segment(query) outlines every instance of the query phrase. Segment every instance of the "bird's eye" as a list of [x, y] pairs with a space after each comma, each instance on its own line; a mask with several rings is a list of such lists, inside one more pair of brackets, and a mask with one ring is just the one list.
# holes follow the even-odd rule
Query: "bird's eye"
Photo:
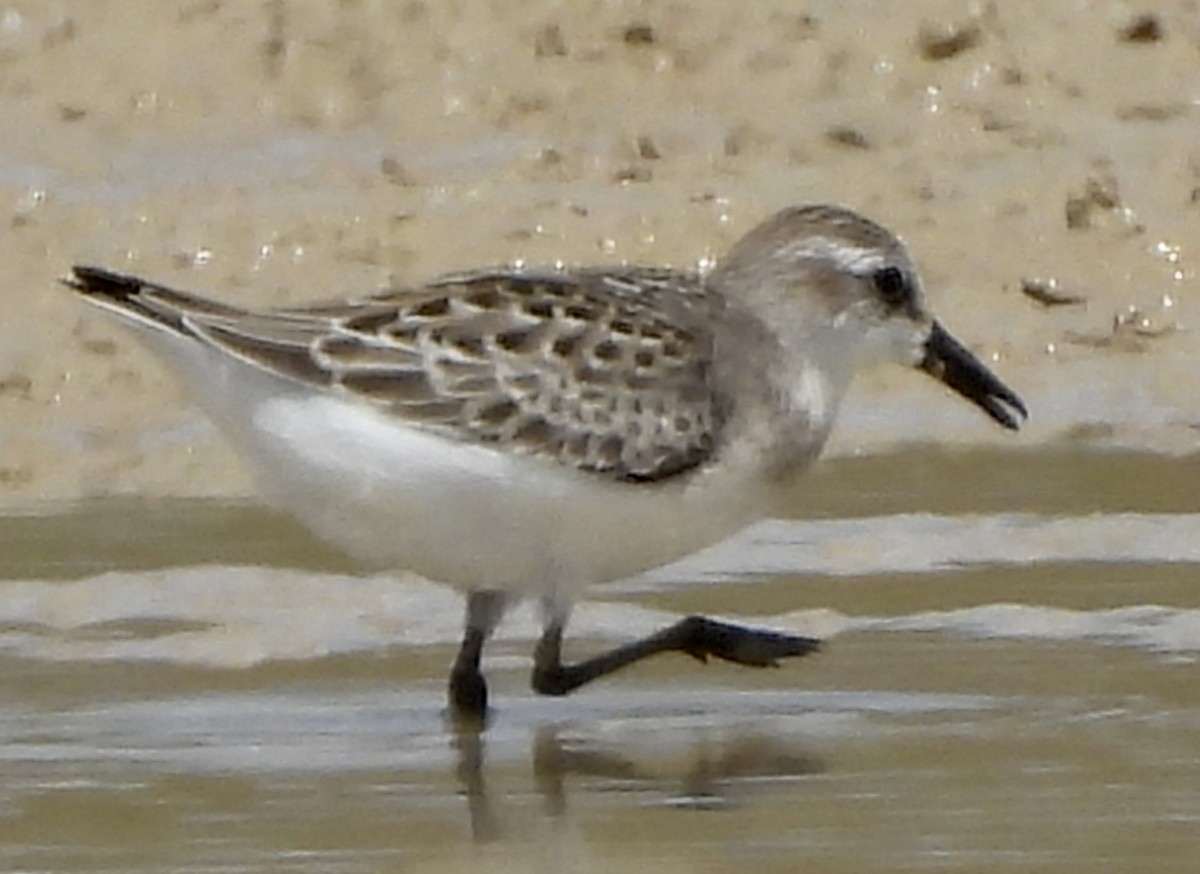
[[884, 302], [891, 307], [898, 307], [906, 303], [911, 297], [909, 285], [902, 271], [895, 267], [884, 267], [873, 273], [872, 280], [876, 290]]

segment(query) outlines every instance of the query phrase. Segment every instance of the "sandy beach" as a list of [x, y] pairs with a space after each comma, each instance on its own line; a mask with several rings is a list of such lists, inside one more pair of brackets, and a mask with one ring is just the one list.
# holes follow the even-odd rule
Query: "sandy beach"
[[[1113, 446], [1186, 454], [1196, 446], [1197, 229], [1200, 225], [1200, 20], [1193, 2], [1088, 3], [836, 2], [677, 5], [625, 2], [486, 4], [269, 2], [251, 5], [215, 2], [91, 4], [31, 1], [8, 3], [1, 19], [0, 193], [9, 215], [0, 243], [0, 502], [12, 509], [109, 494], [246, 495], [253, 491], [246, 472], [181, 390], [132, 338], [55, 285], [74, 263], [96, 263], [250, 306], [350, 296], [483, 264], [634, 262], [694, 266], [716, 257], [759, 220], [784, 205], [834, 200], [864, 211], [905, 237], [922, 268], [932, 304], [945, 323], [1024, 395], [1034, 415], [1016, 446]], [[934, 440], [966, 445], [1015, 439], [908, 373], [880, 372], [857, 385], [829, 453], [839, 455]]]

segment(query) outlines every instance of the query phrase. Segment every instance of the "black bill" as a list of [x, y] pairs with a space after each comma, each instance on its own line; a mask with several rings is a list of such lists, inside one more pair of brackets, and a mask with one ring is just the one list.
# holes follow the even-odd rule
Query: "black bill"
[[1021, 419], [1027, 418], [1027, 410], [1020, 398], [997, 378], [991, 371], [936, 322], [925, 345], [925, 354], [919, 367], [980, 407], [995, 421], [1006, 428], [1018, 430]]

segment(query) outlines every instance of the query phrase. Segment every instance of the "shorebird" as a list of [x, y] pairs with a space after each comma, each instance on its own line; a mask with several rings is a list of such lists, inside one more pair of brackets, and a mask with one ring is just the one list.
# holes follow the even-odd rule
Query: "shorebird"
[[483, 719], [489, 695], [480, 665], [484, 645], [510, 604], [523, 597], [541, 601], [544, 628], [533, 653], [532, 686], [539, 693], [559, 696], [652, 654], [669, 651], [763, 667], [819, 648], [816, 639], [690, 616], [648, 637], [572, 664], [562, 659], [563, 636], [572, 604], [588, 587], [668, 563], [776, 512], [789, 483], [818, 458], [855, 371], [883, 361], [896, 362], [931, 374], [1009, 430], [1028, 414], [1021, 400], [929, 315], [915, 265], [900, 239], [847, 207], [812, 205], [785, 209], [751, 230], [706, 274], [659, 268], [493, 269], [444, 276], [425, 284], [336, 303], [250, 311], [96, 267], [76, 266], [66, 284], [137, 329], [248, 460], [269, 500], [329, 542], [374, 568], [407, 569], [466, 591], [465, 632], [448, 680], [450, 713], [465, 719]]

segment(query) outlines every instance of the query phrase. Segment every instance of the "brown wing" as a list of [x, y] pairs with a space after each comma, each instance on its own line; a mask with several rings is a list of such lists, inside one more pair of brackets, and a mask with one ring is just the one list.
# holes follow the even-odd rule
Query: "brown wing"
[[700, 282], [692, 275], [629, 269], [538, 275], [492, 272], [449, 277], [417, 291], [399, 291], [347, 303], [231, 316], [225, 311], [189, 313], [187, 323], [196, 334], [248, 362], [304, 382], [345, 392], [381, 407], [408, 424], [480, 444], [499, 444], [618, 480], [659, 481], [702, 464], [715, 450], [722, 417], [708, 377], [712, 342], [695, 313], [708, 304]]

